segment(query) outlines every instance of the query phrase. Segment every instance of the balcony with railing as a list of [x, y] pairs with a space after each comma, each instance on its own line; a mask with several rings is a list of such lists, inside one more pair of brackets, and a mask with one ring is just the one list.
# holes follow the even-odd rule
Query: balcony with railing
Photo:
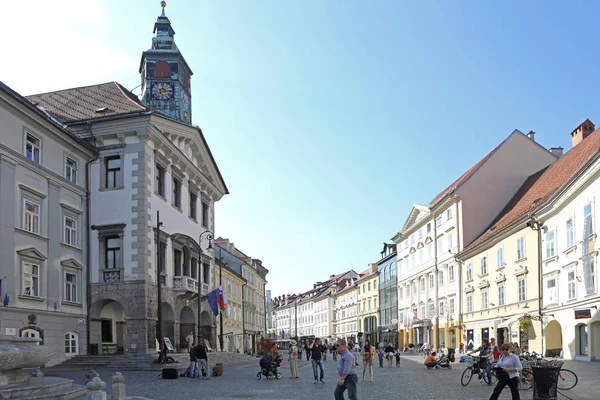
[[118, 268], [107, 268], [102, 270], [103, 278], [103, 282], [106, 283], [112, 283], [119, 282], [123, 280], [123, 277], [122, 270]]
[[198, 281], [190, 277], [184, 276], [175, 276], [173, 279], [173, 287], [175, 291], [183, 295], [198, 294]]

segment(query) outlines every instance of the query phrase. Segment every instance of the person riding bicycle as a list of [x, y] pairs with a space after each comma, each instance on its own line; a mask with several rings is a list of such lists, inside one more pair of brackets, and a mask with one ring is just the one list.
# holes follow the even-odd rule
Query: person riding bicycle
[[[488, 379], [487, 380], [488, 385], [491, 385], [492, 380], [491, 367], [491, 363], [493, 360], [493, 349], [490, 344], [490, 342], [486, 339], [484, 339], [482, 345], [476, 349], [472, 350], [466, 354], [470, 355], [473, 353], [478, 352], [480, 357], [479, 361], [481, 370], [484, 370]], [[482, 379], [480, 376], [480, 382]]]

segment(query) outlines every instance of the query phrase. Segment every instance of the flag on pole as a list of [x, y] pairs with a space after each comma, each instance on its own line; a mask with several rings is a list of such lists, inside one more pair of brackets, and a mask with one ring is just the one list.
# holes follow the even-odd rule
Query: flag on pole
[[[10, 297], [8, 296], [8, 292], [7, 288], [4, 288], [4, 295], [3, 302], [3, 306], [6, 307], [8, 306], [10, 301]], [[6, 282], [6, 277], [2, 278], [4, 279], [0, 279], [0, 299], [2, 299], [3, 281]], [[4, 286], [6, 286], [6, 285], [4, 282]]]
[[4, 307], [7, 307], [8, 306], [10, 301], [10, 297], [9, 297], [7, 292], [6, 291], [3, 303]]
[[223, 317], [228, 318], [229, 318], [229, 308], [227, 298], [225, 293], [223, 291], [222, 296], [224, 298], [222, 298], [224, 306], [224, 308], [222, 311], [222, 313]]
[[218, 308], [219, 308], [218, 304], [217, 303], [217, 293], [218, 289], [214, 289], [213, 291], [209, 292], [206, 296], [207, 301], [212, 311], [214, 316], [217, 316], [219, 312]]

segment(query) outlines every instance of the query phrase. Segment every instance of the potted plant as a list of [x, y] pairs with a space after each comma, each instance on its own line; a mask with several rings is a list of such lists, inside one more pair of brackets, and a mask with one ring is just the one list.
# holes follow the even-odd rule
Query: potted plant
[[531, 325], [531, 320], [528, 318], [524, 318], [520, 320], [520, 328], [521, 332], [526, 333], [528, 333]]

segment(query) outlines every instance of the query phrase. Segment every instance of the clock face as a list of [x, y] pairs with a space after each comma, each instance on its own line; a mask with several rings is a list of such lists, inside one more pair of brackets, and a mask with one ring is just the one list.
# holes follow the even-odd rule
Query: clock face
[[158, 82], [152, 84], [151, 91], [153, 99], [162, 100], [167, 100], [172, 98], [174, 91], [174, 87], [172, 83], [164, 82]]

